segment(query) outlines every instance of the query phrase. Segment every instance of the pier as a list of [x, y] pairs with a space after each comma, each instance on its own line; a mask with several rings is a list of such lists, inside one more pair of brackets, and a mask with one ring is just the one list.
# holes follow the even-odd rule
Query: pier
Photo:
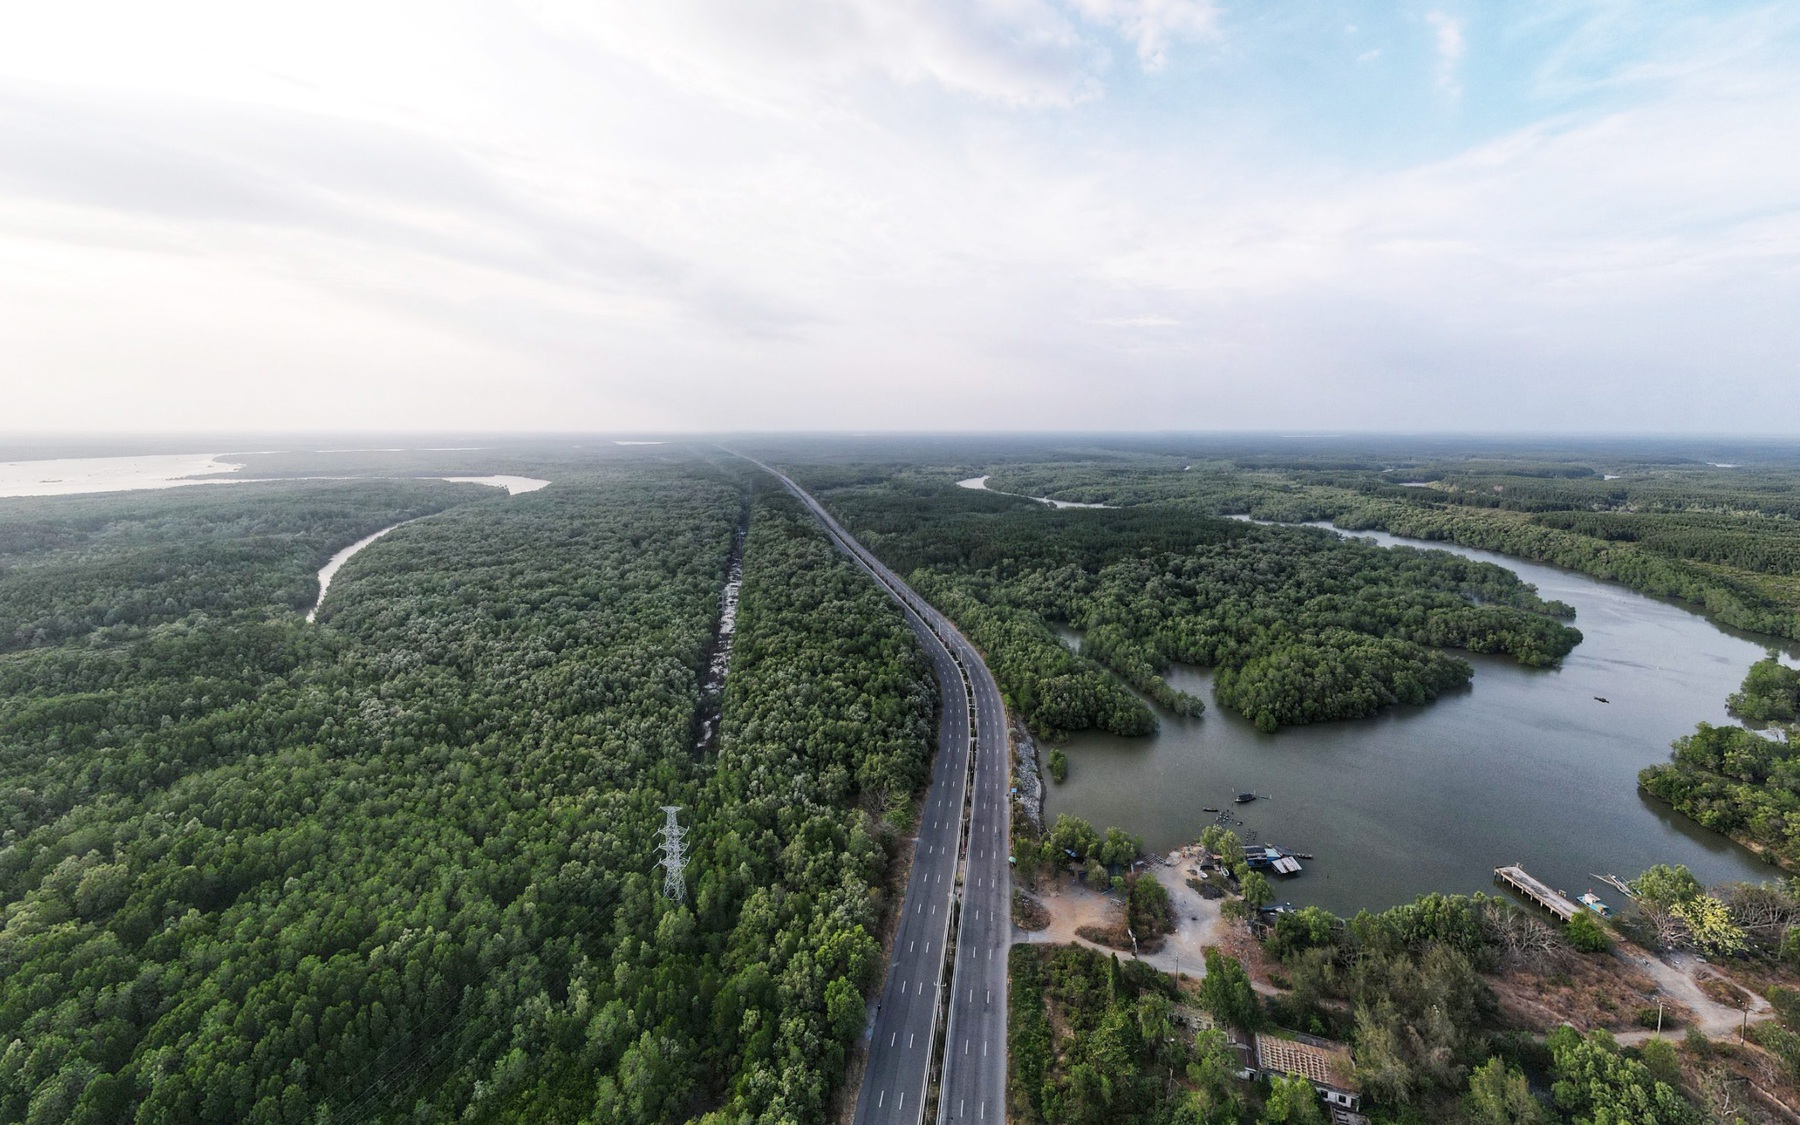
[[1555, 891], [1528, 873], [1517, 864], [1494, 868], [1496, 880], [1531, 901], [1553, 913], [1566, 924], [1581, 908], [1560, 892]]

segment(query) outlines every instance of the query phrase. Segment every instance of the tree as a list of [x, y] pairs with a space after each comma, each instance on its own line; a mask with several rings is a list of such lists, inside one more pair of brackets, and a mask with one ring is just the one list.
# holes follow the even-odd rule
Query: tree
[[1639, 1054], [1652, 1078], [1677, 1089], [1680, 1084], [1680, 1065], [1676, 1049], [1670, 1041], [1660, 1038], [1650, 1038], [1639, 1047]]
[[1611, 941], [1604, 927], [1586, 911], [1578, 911], [1569, 921], [1565, 929], [1565, 935], [1570, 945], [1580, 952], [1589, 953], [1599, 953], [1607, 951], [1611, 946]]
[[1599, 1125], [1698, 1125], [1698, 1115], [1674, 1087], [1655, 1078], [1647, 1065], [1623, 1054], [1610, 1034], [1597, 1030], [1584, 1037], [1566, 1024], [1552, 1032], [1548, 1039], [1556, 1080], [1552, 1089], [1557, 1105], [1579, 1121]]
[[1219, 1022], [1245, 1030], [1254, 1030], [1262, 1026], [1264, 1013], [1261, 1003], [1241, 962], [1212, 946], [1204, 950], [1205, 974], [1200, 993], [1200, 1002]]
[[1702, 895], [1678, 904], [1670, 911], [1686, 925], [1691, 944], [1713, 956], [1727, 956], [1743, 951], [1747, 945], [1745, 931], [1732, 921], [1729, 909], [1720, 901], [1710, 896]]
[[1063, 749], [1059, 747], [1052, 749], [1049, 759], [1049, 772], [1053, 781], [1061, 783], [1066, 780], [1069, 769], [1069, 758]]
[[1202, 1029], [1195, 1036], [1192, 1048], [1192, 1057], [1186, 1069], [1187, 1080], [1195, 1087], [1192, 1097], [1200, 1121], [1236, 1122], [1241, 1114], [1242, 1100], [1238, 1093], [1237, 1073], [1241, 1064], [1226, 1035], [1217, 1029]]
[[1128, 865], [1142, 853], [1142, 839], [1115, 827], [1109, 827], [1099, 847], [1099, 857], [1102, 863], [1112, 867]]
[[1318, 1092], [1310, 1081], [1301, 1076], [1278, 1076], [1271, 1079], [1271, 1091], [1259, 1120], [1259, 1125], [1326, 1125], [1326, 1118]]
[[1095, 855], [1099, 848], [1101, 837], [1088, 822], [1081, 818], [1061, 813], [1045, 839], [1046, 846], [1052, 849], [1063, 858], [1083, 861]]
[[1251, 870], [1244, 875], [1240, 881], [1240, 888], [1243, 899], [1250, 907], [1259, 909], [1273, 900], [1274, 896], [1273, 888], [1266, 877], [1259, 871]]
[[1657, 864], [1645, 871], [1631, 884], [1640, 904], [1658, 909], [1669, 910], [1702, 894], [1705, 889], [1685, 865]]
[[1146, 872], [1128, 877], [1126, 881], [1127, 895], [1127, 924], [1140, 940], [1156, 937], [1173, 931], [1176, 927], [1173, 907], [1167, 890], [1154, 874]]
[[1464, 1110], [1470, 1125], [1538, 1125], [1546, 1119], [1543, 1108], [1531, 1094], [1528, 1083], [1522, 1071], [1496, 1056], [1471, 1072], [1469, 1082], [1469, 1091], [1464, 1100]]

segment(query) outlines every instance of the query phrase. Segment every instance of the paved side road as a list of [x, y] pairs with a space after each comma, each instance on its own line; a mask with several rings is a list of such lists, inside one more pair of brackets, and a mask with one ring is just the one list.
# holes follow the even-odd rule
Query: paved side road
[[[947, 620], [845, 531], [819, 503], [785, 475], [757, 461], [807, 507], [837, 543], [893, 595], [923, 643], [940, 687], [942, 706], [937, 759], [920, 823], [918, 843], [890, 965], [872, 1028], [870, 1050], [854, 1117], [858, 1125], [921, 1125], [938, 1023], [947, 942], [955, 940], [955, 958], [947, 1021], [943, 1027], [938, 1122], [1004, 1122], [1006, 1061], [1006, 955], [1010, 938], [1010, 748], [1005, 714], [997, 684], [972, 644]], [[959, 925], [953, 936], [949, 929], [953, 909], [960, 905]]]

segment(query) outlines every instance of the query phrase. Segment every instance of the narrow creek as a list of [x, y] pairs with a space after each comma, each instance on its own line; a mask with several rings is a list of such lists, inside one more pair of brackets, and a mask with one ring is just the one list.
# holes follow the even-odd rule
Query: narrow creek
[[1108, 509], [1116, 506], [1101, 503], [1088, 503], [1062, 500], [1016, 493], [1012, 493], [990, 488], [987, 483], [989, 474], [957, 481], [958, 487], [973, 490], [994, 492], [1001, 495], [1020, 496], [1057, 509]]
[[719, 620], [709, 649], [697, 719], [695, 750], [704, 755], [715, 749], [720, 723], [723, 689], [730, 662], [743, 575], [743, 557], [748, 528], [748, 513], [736, 528], [726, 570], [726, 579], [721, 596]]
[[[1369, 719], [1287, 728], [1269, 736], [1213, 700], [1210, 671], [1178, 666], [1167, 676], [1172, 685], [1207, 700], [1206, 716], [1190, 720], [1162, 711], [1160, 733], [1138, 740], [1087, 732], [1068, 741], [1069, 781], [1048, 787], [1046, 814], [1069, 813], [1136, 832], [1156, 851], [1193, 839], [1221, 808], [1242, 819], [1237, 831], [1318, 857], [1276, 888], [1281, 899], [1346, 912], [1404, 902], [1424, 892], [1492, 890], [1492, 868], [1515, 862], [1573, 895], [1591, 887], [1607, 897], [1594, 873], [1631, 876], [1655, 862], [1685, 863], [1705, 882], [1775, 879], [1781, 872], [1724, 837], [1701, 828], [1637, 789], [1638, 770], [1668, 758], [1670, 743], [1700, 722], [1730, 723], [1724, 701], [1767, 648], [1792, 644], [1720, 628], [1694, 612], [1585, 575], [1440, 543], [1358, 532], [1381, 543], [1444, 550], [1507, 567], [1549, 598], [1575, 605], [1585, 641], [1556, 668], [1528, 670], [1504, 658], [1464, 654], [1477, 668], [1472, 687], [1420, 708], [1395, 707]], [[1231, 797], [1246, 790], [1265, 796], [1241, 807]]]
[[335, 575], [352, 556], [398, 528], [415, 521], [408, 519], [381, 529], [336, 552], [318, 573], [319, 592], [313, 609], [308, 612], [305, 619], [309, 623], [314, 623]]
[[[305, 620], [309, 623], [314, 623], [334, 577], [350, 558], [378, 540], [415, 519], [402, 521], [384, 528], [336, 552], [318, 572], [319, 592], [312, 610], [307, 613]], [[432, 478], [458, 483], [474, 483], [503, 489], [511, 496], [535, 491], [549, 485], [550, 481], [516, 476], [490, 476], [486, 477], [454, 477]]]

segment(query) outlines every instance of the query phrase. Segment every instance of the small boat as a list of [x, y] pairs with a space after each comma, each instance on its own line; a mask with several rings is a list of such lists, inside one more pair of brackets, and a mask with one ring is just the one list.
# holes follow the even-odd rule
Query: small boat
[[1256, 800], [1258, 795], [1253, 792], [1244, 792], [1239, 794], [1234, 798], [1234, 802], [1240, 804], [1245, 804]]
[[1599, 696], [1592, 697], [1597, 701], [1601, 703], [1606, 704], [1610, 702], [1607, 698]]
[[1613, 874], [1603, 875], [1594, 874], [1593, 877], [1613, 887], [1632, 899], [1637, 898], [1636, 893], [1632, 886], [1626, 881]]
[[1212, 813], [1217, 813], [1221, 811], [1218, 807], [1206, 806], [1208, 807], [1203, 807], [1203, 812]]
[[1597, 896], [1590, 890], [1578, 897], [1578, 901], [1596, 914], [1602, 917], [1610, 916], [1611, 911], [1603, 901]]

